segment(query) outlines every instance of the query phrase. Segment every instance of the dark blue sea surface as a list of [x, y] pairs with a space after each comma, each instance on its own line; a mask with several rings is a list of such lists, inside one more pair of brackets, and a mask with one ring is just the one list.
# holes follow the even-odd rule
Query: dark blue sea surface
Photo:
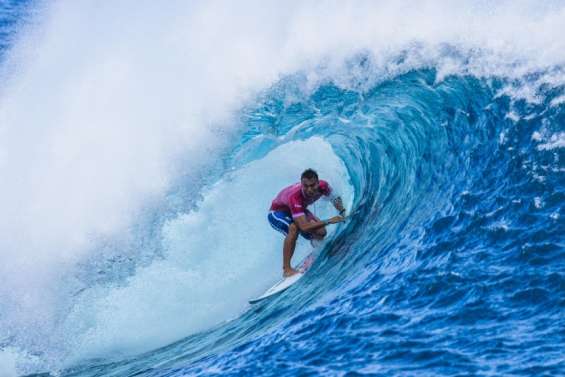
[[2, 0], [0, 3], [0, 61], [8, 47], [13, 43], [13, 40], [17, 30], [18, 23], [23, 23], [27, 16], [31, 8], [27, 5], [33, 1], [27, 0]]
[[[362, 54], [351, 59], [351, 66], [363, 72], [358, 86], [346, 86], [329, 79], [310, 92], [301, 91], [302, 74], [286, 76], [239, 112], [240, 131], [217, 169], [219, 177], [260, 159], [282, 144], [319, 137], [328, 142], [347, 169], [353, 189], [355, 214], [325, 245], [315, 265], [301, 281], [273, 299], [251, 306], [237, 317], [162, 348], [131, 357], [83, 360], [51, 375], [80, 377], [109, 376], [269, 375], [278, 376], [468, 376], [565, 376], [565, 148], [561, 145], [565, 129], [565, 102], [556, 100], [565, 94], [565, 87], [539, 87], [537, 104], [501, 93], [503, 88], [515, 84], [504, 77], [482, 77], [460, 74], [439, 78], [436, 67], [424, 67], [380, 78], [370, 70], [369, 58]], [[4, 2], [0, 17], [0, 48], [5, 49], [10, 27], [12, 2]], [[0, 347], [10, 346], [10, 340], [1, 339]], [[536, 77], [524, 77], [525, 84]]]

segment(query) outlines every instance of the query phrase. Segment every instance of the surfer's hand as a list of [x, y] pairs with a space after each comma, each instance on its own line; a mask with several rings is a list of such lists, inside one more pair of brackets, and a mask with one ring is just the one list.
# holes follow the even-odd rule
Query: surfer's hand
[[331, 218], [328, 221], [329, 224], [335, 224], [341, 222], [343, 222], [345, 220], [344, 217], [340, 216], [335, 216]]

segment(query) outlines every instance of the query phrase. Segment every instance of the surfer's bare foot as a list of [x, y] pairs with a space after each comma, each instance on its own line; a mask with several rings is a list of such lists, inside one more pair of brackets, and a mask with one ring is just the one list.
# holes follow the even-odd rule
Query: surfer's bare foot
[[285, 268], [283, 272], [283, 277], [289, 277], [294, 275], [298, 273], [299, 273], [299, 271], [292, 268]]

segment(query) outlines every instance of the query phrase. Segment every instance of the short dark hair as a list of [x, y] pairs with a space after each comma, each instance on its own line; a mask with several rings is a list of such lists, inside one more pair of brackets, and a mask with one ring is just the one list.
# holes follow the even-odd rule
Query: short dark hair
[[315, 178], [317, 180], [319, 179], [318, 176], [317, 172], [314, 170], [309, 168], [302, 173], [301, 178], [302, 179], [306, 178], [307, 179], [311, 179]]

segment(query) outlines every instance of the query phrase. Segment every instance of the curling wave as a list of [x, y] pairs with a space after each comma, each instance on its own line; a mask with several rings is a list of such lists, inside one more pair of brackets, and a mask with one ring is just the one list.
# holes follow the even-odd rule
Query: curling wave
[[[215, 3], [185, 5], [173, 2], [166, 7], [124, 1], [110, 10], [89, 2], [61, 1], [43, 5], [5, 54], [0, 93], [0, 134], [1, 218], [0, 365], [11, 375], [49, 371], [74, 376], [138, 374], [148, 376], [226, 373], [260, 375], [328, 374], [351, 371], [381, 374], [539, 374], [560, 372], [565, 282], [563, 274], [564, 124], [564, 42], [557, 37], [565, 14], [563, 6], [501, 3], [493, 8], [471, 3], [456, 8], [433, 2], [418, 6], [360, 3], [353, 5], [298, 3], [283, 8]], [[337, 187], [356, 216], [333, 230], [312, 270], [295, 286], [267, 303], [249, 308], [246, 302], [280, 275], [281, 239], [265, 222], [265, 212], [273, 195], [308, 165]], [[321, 204], [314, 210], [323, 215], [332, 212]], [[296, 256], [308, 252], [308, 245], [301, 244]], [[108, 26], [95, 28], [103, 18]]]

